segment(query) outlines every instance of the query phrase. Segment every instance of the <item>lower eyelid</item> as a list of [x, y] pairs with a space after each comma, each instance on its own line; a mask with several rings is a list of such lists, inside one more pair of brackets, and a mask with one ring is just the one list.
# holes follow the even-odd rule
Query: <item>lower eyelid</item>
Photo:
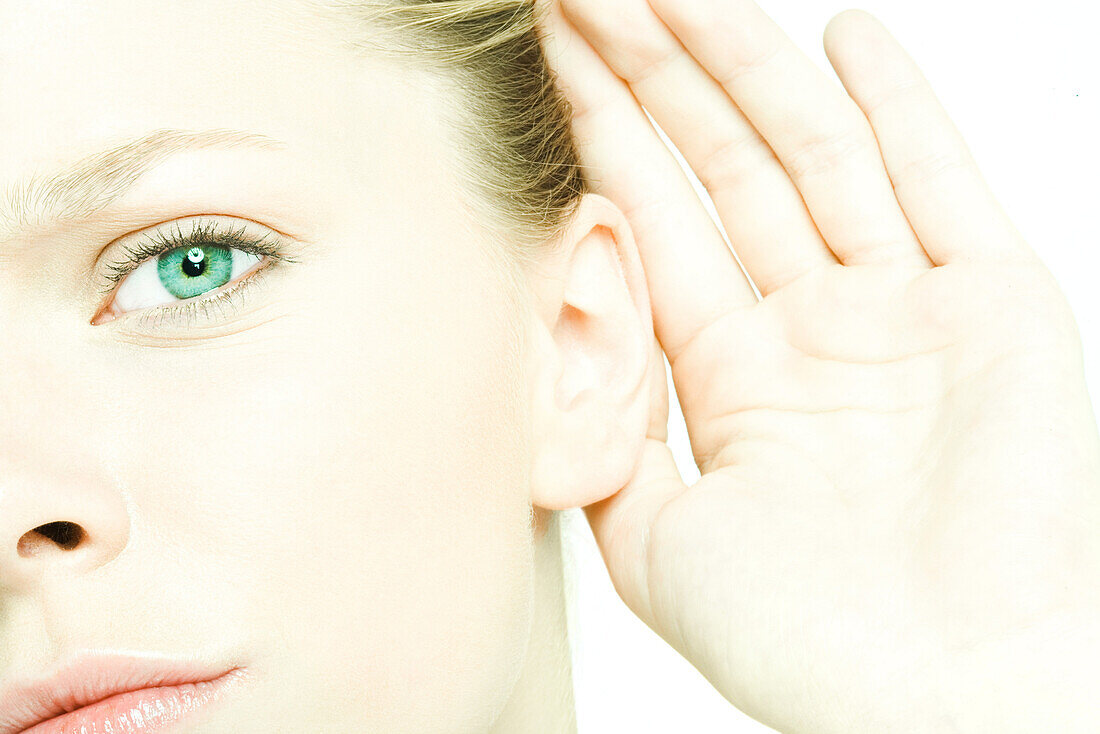
[[195, 326], [196, 322], [209, 319], [211, 309], [218, 309], [217, 318], [220, 322], [232, 317], [233, 313], [241, 307], [240, 299], [248, 296], [245, 292], [256, 285], [264, 276], [263, 271], [268, 266], [262, 266], [255, 272], [202, 295], [180, 301], [170, 305], [145, 309], [136, 313], [138, 325], [144, 328], [151, 326], [155, 328], [169, 322], [174, 326], [186, 328]]
[[234, 301], [240, 297], [240, 292], [264, 277], [267, 270], [278, 265], [278, 260], [265, 256], [231, 281], [224, 284], [218, 288], [196, 296], [160, 305], [120, 312], [114, 310], [114, 299], [91, 323], [95, 325], [134, 318], [139, 326], [158, 325], [165, 321], [178, 321], [185, 318], [189, 325], [194, 319], [199, 309], [209, 310], [215, 300], [221, 306], [228, 305], [234, 308], [240, 305]]

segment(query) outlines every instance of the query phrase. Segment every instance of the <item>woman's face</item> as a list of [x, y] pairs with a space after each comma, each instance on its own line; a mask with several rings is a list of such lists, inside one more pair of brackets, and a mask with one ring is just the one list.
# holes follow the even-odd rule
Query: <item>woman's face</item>
[[[250, 676], [193, 731], [483, 731], [518, 676], [528, 632], [532, 541], [522, 380], [514, 358], [516, 317], [494, 252], [459, 198], [439, 99], [422, 76], [342, 51], [298, 2], [42, 2], [0, 3], [0, 336], [0, 682], [31, 677], [89, 648], [161, 654], [245, 667]], [[129, 251], [159, 242], [186, 245], [173, 260], [146, 259], [112, 286], [110, 266], [128, 265]], [[71, 551], [28, 531], [53, 521], [76, 522], [86, 534]], [[242, 242], [275, 244], [284, 261], [211, 244], [231, 232]], [[192, 291], [221, 295], [239, 285], [231, 297], [184, 310], [179, 299]]]

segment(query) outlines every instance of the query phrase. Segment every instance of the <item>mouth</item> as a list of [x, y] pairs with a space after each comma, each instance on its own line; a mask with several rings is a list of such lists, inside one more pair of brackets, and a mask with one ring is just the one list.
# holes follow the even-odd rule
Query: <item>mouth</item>
[[53, 676], [0, 691], [0, 734], [105, 734], [127, 732], [149, 733], [163, 731], [201, 709], [207, 709], [248, 676], [241, 665], [213, 673], [209, 667], [176, 660], [97, 655], [83, 657]]

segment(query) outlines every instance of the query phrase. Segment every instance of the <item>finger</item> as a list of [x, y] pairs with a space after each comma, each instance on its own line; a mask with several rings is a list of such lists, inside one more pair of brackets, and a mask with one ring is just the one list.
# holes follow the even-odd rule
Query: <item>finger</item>
[[717, 80], [771, 147], [802, 195], [825, 241], [844, 264], [891, 262], [926, 267], [932, 265], [895, 199], [871, 126], [853, 101], [797, 48], [768, 16], [752, 0], [649, 0], [651, 6], [697, 61]]
[[625, 80], [634, 94], [678, 148], [711, 196], [736, 254], [764, 296], [819, 265], [838, 263], [836, 258], [821, 237], [797, 189], [769, 147], [721, 87], [701, 69], [643, 0], [563, 0], [562, 9], [618, 76]]
[[1012, 258], [1034, 259], [1034, 253], [991, 193], [956, 126], [950, 120], [921, 71], [883, 25], [865, 11], [847, 11], [834, 17], [827, 27], [824, 38], [826, 54], [848, 92], [863, 111], [875, 131], [898, 201], [933, 261], [938, 264], [971, 259]]
[[594, 190], [622, 208], [630, 223], [646, 273], [652, 305], [655, 334], [671, 361], [700, 330], [730, 311], [758, 303], [755, 292], [684, 173], [624, 84], [615, 76], [583, 38], [569, 25], [556, 6], [550, 6], [545, 19], [547, 55], [562, 89], [574, 108], [574, 129], [582, 160]]

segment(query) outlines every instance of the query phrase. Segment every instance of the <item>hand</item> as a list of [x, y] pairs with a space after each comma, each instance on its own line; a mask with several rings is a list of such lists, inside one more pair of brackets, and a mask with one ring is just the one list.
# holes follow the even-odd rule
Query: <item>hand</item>
[[[616, 589], [629, 607], [691, 662], [738, 708], [783, 732], [1097, 731], [1095, 659], [1100, 648], [1100, 441], [1085, 384], [1077, 325], [1056, 283], [993, 198], [965, 145], [916, 66], [880, 24], [861, 10], [842, 13], [825, 30], [825, 49], [843, 89], [811, 63], [757, 6], [745, 0], [567, 0], [547, 8], [547, 53], [575, 113], [575, 132], [595, 190], [620, 205], [630, 221], [647, 276], [657, 338], [669, 361], [701, 478], [688, 487], [678, 474], [666, 440], [668, 395], [661, 377], [649, 436], [634, 478], [615, 495], [585, 509]], [[683, 174], [644, 116], [642, 104], [684, 155], [709, 192], [738, 258], [763, 297], [756, 294]]]

